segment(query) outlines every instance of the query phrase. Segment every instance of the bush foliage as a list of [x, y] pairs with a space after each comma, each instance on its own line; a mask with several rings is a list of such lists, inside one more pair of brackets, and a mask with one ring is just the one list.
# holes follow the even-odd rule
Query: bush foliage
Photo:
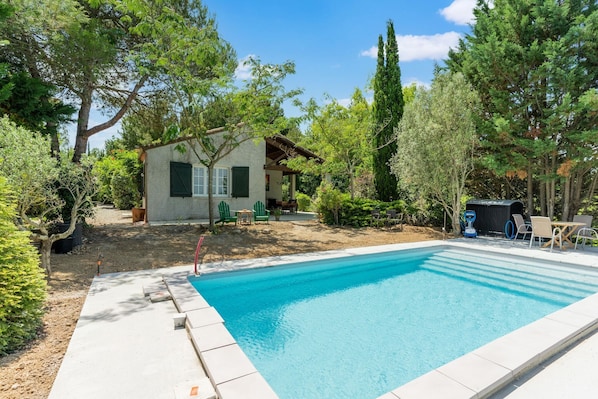
[[46, 286], [43, 269], [39, 265], [39, 259], [34, 247], [29, 242], [28, 232], [18, 230], [14, 223], [16, 216], [14, 200], [9, 194], [9, 189], [5, 179], [0, 176], [0, 234], [3, 238], [0, 242], [0, 355], [6, 354], [22, 347], [26, 342], [34, 337], [41, 323]]
[[112, 176], [110, 187], [111, 187], [112, 201], [115, 207], [119, 209], [128, 209], [140, 206], [141, 196], [135, 184], [129, 175], [127, 175], [124, 171], [120, 171]]
[[389, 209], [393, 209], [403, 215], [403, 219], [405, 223], [413, 225], [422, 225], [442, 226], [443, 222], [443, 209], [439, 206], [435, 206], [431, 207], [424, 203], [415, 200], [411, 202], [403, 200], [397, 200], [390, 202], [361, 198], [357, 198], [351, 199], [348, 193], [344, 193], [328, 184], [323, 184], [317, 191], [318, 196], [315, 201], [316, 211], [319, 213], [321, 221], [326, 224], [359, 227], [364, 227], [372, 225], [372, 210], [378, 209], [382, 215]]
[[311, 198], [306, 194], [299, 192], [296, 193], [297, 206], [299, 211], [309, 211], [311, 207]]
[[107, 203], [113, 203], [118, 209], [129, 209], [134, 206], [140, 206], [142, 191], [142, 176], [143, 164], [139, 161], [137, 152], [125, 150], [115, 150], [109, 155], [103, 158], [96, 163], [94, 169], [99, 181], [100, 186], [97, 196], [97, 200]]

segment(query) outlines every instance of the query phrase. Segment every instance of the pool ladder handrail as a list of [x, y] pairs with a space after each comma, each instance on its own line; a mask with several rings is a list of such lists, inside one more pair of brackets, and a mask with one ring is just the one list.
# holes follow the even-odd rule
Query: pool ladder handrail
[[199, 277], [200, 273], [198, 270], [198, 261], [199, 253], [201, 249], [202, 244], [204, 239], [204, 236], [200, 236], [195, 252], [194, 265], [194, 274]]

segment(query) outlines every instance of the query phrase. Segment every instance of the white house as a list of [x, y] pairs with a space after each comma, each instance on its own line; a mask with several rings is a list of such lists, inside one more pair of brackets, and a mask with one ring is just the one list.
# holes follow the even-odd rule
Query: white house
[[[299, 173], [283, 165], [281, 161], [298, 156], [320, 159], [317, 155], [306, 149], [298, 146], [283, 135], [277, 135], [259, 141], [249, 140], [242, 143], [216, 165], [214, 169], [213, 194], [213, 215], [218, 219], [218, 205], [221, 200], [229, 204], [231, 210], [252, 209], [255, 202], [259, 200], [267, 204], [283, 200], [282, 188], [283, 176], [290, 175], [290, 197], [294, 199], [295, 187], [295, 175]], [[207, 168], [201, 164], [185, 138], [172, 143], [148, 146], [141, 149], [140, 157], [144, 164], [144, 202], [146, 222], [171, 221], [208, 218]], [[227, 132], [223, 129], [212, 129], [208, 134], [221, 135]], [[185, 152], [178, 151], [176, 145], [183, 145], [188, 148]]]

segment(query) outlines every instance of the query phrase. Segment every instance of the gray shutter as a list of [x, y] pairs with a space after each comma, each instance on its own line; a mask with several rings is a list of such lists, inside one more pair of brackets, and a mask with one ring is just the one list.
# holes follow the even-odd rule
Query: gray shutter
[[232, 192], [231, 196], [235, 198], [243, 197], [248, 198], [249, 196], [249, 167], [232, 167]]
[[192, 165], [187, 163], [174, 162], [170, 162], [170, 197], [192, 197]]

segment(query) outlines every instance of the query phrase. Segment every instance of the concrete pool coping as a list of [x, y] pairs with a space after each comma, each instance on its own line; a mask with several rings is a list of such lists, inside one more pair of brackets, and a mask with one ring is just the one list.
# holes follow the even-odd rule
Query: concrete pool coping
[[[119, 392], [128, 389], [141, 395], [130, 394], [126, 397], [169, 397], [180, 379], [186, 388], [207, 373], [214, 388], [221, 399], [276, 399], [277, 395], [258, 372], [227, 331], [221, 318], [191, 285], [187, 278], [192, 272], [192, 265], [180, 267], [100, 276], [94, 280], [66, 355], [49, 398], [68, 398], [73, 397], [102, 398], [110, 395], [103, 387], [99, 388], [100, 382], [115, 384], [127, 380], [131, 387], [121, 387]], [[517, 330], [383, 395], [379, 399], [435, 398], [479, 398], [488, 396], [538, 364], [594, 331], [598, 326], [598, 293]], [[443, 246], [480, 249], [485, 251], [521, 256], [553, 262], [598, 267], [598, 256], [579, 251], [555, 252], [524, 248], [504, 241], [466, 240], [451, 240], [361, 248], [249, 260], [224, 262], [202, 265], [202, 273], [270, 266], [319, 259], [405, 249]], [[191, 354], [194, 348], [202, 362], [175, 353], [160, 341], [162, 347], [152, 348], [163, 352], [158, 361], [155, 355], [144, 360], [145, 367], [157, 369], [163, 364], [170, 368], [168, 376], [152, 375], [151, 388], [152, 396], [143, 395], [140, 385], [148, 385], [143, 374], [138, 375], [137, 371], [119, 350], [130, 350], [140, 357], [148, 345], [157, 345], [151, 333], [124, 340], [129, 332], [121, 329], [135, 328], [130, 324], [118, 326], [113, 313], [117, 313], [118, 307], [126, 308], [127, 316], [144, 316], [149, 324], [171, 322], [167, 315], [179, 312], [186, 315], [186, 344], [181, 342], [180, 333], [185, 331], [171, 329], [165, 334], [170, 341], [176, 335], [177, 348], [188, 347]], [[154, 311], [163, 305], [143, 307], [143, 312], [133, 311], [130, 300], [137, 297], [130, 293], [115, 296], [113, 290], [134, 289], [141, 296], [141, 286], [159, 279], [166, 283], [174, 300], [155, 317]], [[105, 342], [105, 332], [91, 321], [121, 332], [120, 343], [115, 340], [111, 347]], [[116, 309], [106, 316], [110, 319], [104, 324], [102, 307]], [[170, 385], [163, 388], [164, 394], [160, 396], [154, 385]], [[118, 369], [127, 375], [117, 381], [115, 375]], [[98, 340], [106, 345], [96, 348]], [[190, 397], [176, 393], [175, 398]], [[96, 328], [95, 335], [89, 331]], [[111, 371], [105, 376], [107, 367]], [[173, 378], [178, 373], [184, 374]]]

